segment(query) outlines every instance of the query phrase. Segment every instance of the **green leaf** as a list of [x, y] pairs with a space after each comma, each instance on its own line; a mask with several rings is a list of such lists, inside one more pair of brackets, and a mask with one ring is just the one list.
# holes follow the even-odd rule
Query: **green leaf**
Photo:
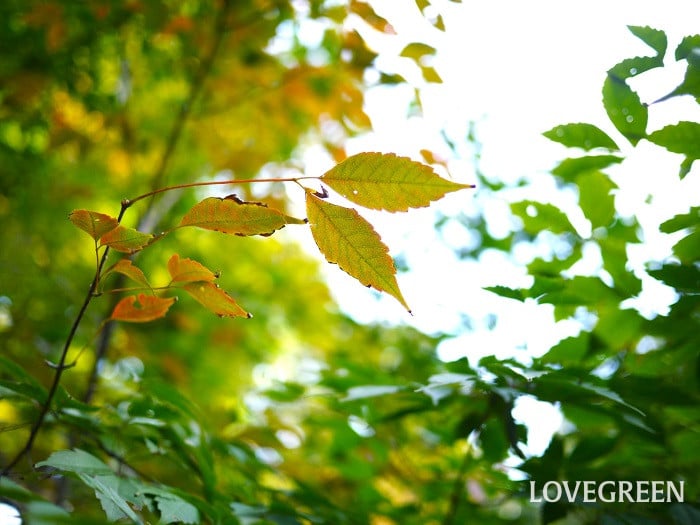
[[660, 227], [660, 231], [664, 233], [672, 233], [688, 228], [697, 228], [700, 224], [700, 207], [693, 207], [688, 214], [679, 214], [661, 224]]
[[614, 199], [611, 191], [617, 187], [610, 179], [607, 175], [599, 171], [592, 171], [584, 174], [578, 177], [577, 180], [579, 191], [579, 204], [585, 216], [591, 223], [592, 228], [606, 226], [611, 223], [615, 215]]
[[35, 467], [51, 467], [63, 471], [93, 475], [114, 475], [113, 471], [104, 463], [96, 457], [80, 449], [66, 450], [53, 452], [46, 460], [37, 463]]
[[179, 227], [192, 226], [214, 231], [241, 236], [261, 235], [267, 237], [288, 224], [304, 224], [305, 221], [287, 215], [277, 210], [267, 207], [264, 203], [242, 201], [233, 194], [224, 198], [211, 197], [204, 199], [188, 211], [181, 221]]
[[430, 167], [405, 157], [399, 157], [393, 154], [369, 153], [362, 153], [347, 158], [322, 176], [321, 180], [344, 197], [354, 203], [367, 208], [387, 210], [392, 212], [427, 206], [433, 201], [440, 199], [447, 193], [470, 187], [472, 186], [441, 179]]
[[141, 488], [141, 492], [155, 497], [156, 504], [160, 513], [160, 518], [163, 523], [183, 523], [187, 524], [200, 523], [199, 513], [196, 507], [178, 496], [167, 490], [148, 485]]
[[526, 298], [526, 296], [521, 289], [514, 289], [504, 286], [498, 285], [496, 286], [484, 287], [484, 289], [491, 292], [506, 298], [514, 299], [523, 302]]
[[307, 213], [313, 237], [319, 249], [329, 262], [338, 264], [341, 269], [365, 285], [387, 293], [395, 298], [410, 312], [409, 308], [400, 290], [395, 276], [396, 270], [387, 248], [372, 226], [354, 210], [331, 204], [307, 191], [306, 199]]
[[700, 158], [700, 124], [696, 122], [682, 121], [676, 124], [667, 126], [650, 134], [648, 140], [674, 153], [678, 153], [683, 154], [690, 158], [695, 159]]
[[531, 235], [535, 235], [542, 231], [550, 231], [554, 233], [576, 233], [568, 218], [559, 208], [553, 205], [527, 200], [519, 202], [513, 203], [511, 205], [512, 212], [523, 220], [524, 230]]
[[[678, 62], [683, 59], [689, 59], [691, 62], [697, 59], [696, 57], [692, 57], [694, 49], [700, 48], [700, 35], [690, 35], [683, 38], [681, 42], [677, 47], [675, 51], [675, 58]], [[700, 63], [697, 64], [697, 66], [700, 67]]]
[[649, 270], [648, 273], [653, 277], [676, 289], [681, 292], [690, 293], [697, 293], [700, 289], [700, 268], [694, 265], [667, 264], [656, 270]]
[[96, 241], [106, 233], [119, 226], [117, 219], [101, 213], [82, 209], [72, 211], [69, 215], [70, 221], [76, 226], [86, 232]]
[[595, 171], [600, 170], [614, 164], [620, 163], [624, 160], [622, 157], [611, 155], [598, 155], [596, 156], [588, 156], [573, 158], [569, 158], [562, 161], [552, 170], [552, 174], [562, 178], [568, 182], [574, 181], [577, 175], [590, 171]]
[[646, 106], [642, 104], [638, 95], [627, 84], [623, 78], [610, 73], [606, 78], [603, 88], [603, 104], [610, 119], [620, 133], [628, 139], [632, 145], [636, 145], [640, 139], [645, 137], [648, 118], [648, 111]]
[[142, 524], [143, 522], [129, 505], [127, 499], [135, 500], [135, 484], [126, 479], [120, 478], [113, 474], [109, 475], [95, 475], [95, 476], [79, 473], [78, 475], [81, 481], [93, 489], [107, 517], [111, 521], [117, 521], [125, 518], [129, 519], [134, 523]]
[[250, 318], [253, 316], [241, 308], [235, 300], [215, 284], [210, 282], [189, 282], [182, 288], [197, 301], [216, 315], [220, 317], [241, 317]]
[[571, 124], [560, 125], [555, 127], [550, 130], [543, 133], [545, 137], [569, 147], [577, 147], [588, 151], [597, 148], [605, 148], [611, 150], [619, 150], [618, 146], [606, 133], [596, 126], [588, 123], [569, 123]]
[[667, 49], [667, 38], [665, 32], [646, 26], [628, 26], [628, 29], [635, 35], [656, 51], [657, 55], [662, 58], [665, 54]]
[[544, 363], [553, 363], [565, 365], [570, 364], [576, 364], [585, 358], [590, 346], [590, 334], [585, 331], [574, 337], [568, 337], [563, 339], [555, 345], [539, 359]]
[[114, 250], [125, 253], [134, 253], [146, 247], [154, 239], [154, 235], [140, 232], [134, 229], [119, 225], [99, 238], [99, 242], [100, 246], [106, 246]]
[[700, 260], [700, 229], [692, 232], [677, 242], [673, 248], [673, 253], [678, 257], [680, 261], [686, 264], [693, 264]]

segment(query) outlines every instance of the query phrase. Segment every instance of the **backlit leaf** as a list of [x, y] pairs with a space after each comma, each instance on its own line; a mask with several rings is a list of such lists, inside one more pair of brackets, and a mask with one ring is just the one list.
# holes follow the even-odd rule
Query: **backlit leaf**
[[131, 260], [127, 259], [122, 259], [118, 261], [104, 272], [103, 278], [112, 273], [118, 273], [124, 275], [134, 281], [150, 289], [150, 285], [147, 279], [141, 270], [133, 264]]
[[574, 158], [569, 158], [562, 161], [550, 172], [568, 182], [573, 182], [578, 174], [589, 171], [599, 170], [607, 167], [613, 164], [621, 163], [624, 158], [612, 155], [600, 155], [596, 156], [586, 156]]
[[415, 42], [409, 44], [401, 51], [400, 56], [403, 57], [411, 58], [417, 61], [423, 57], [427, 55], [435, 55], [436, 49], [424, 43]]
[[656, 51], [658, 56], [662, 58], [665, 55], [667, 47], [667, 38], [665, 32], [646, 26], [628, 26], [628, 29], [635, 35]]
[[543, 133], [543, 135], [553, 141], [558, 142], [568, 147], [577, 147], [586, 150], [590, 150], [596, 148], [605, 148], [611, 150], [619, 150], [618, 146], [606, 133], [596, 126], [588, 123], [569, 123], [571, 124], [559, 125]]
[[632, 145], [636, 145], [640, 139], [645, 137], [648, 118], [648, 108], [642, 104], [638, 94], [631, 89], [623, 79], [611, 73], [606, 78], [603, 88], [603, 103], [609, 118], [618, 130], [622, 134], [629, 140]]
[[164, 317], [170, 307], [177, 300], [173, 297], [165, 298], [142, 294], [124, 297], [115, 307], [111, 316], [112, 320], [131, 322], [147, 322]]
[[313, 237], [319, 249], [329, 262], [338, 264], [340, 268], [363, 284], [392, 295], [410, 312], [409, 308], [401, 293], [395, 276], [396, 270], [387, 248], [371, 225], [354, 210], [329, 203], [307, 191], [306, 201], [308, 217]]
[[473, 186], [453, 182], [439, 177], [430, 167], [405, 157], [399, 157], [393, 154], [371, 153], [360, 153], [346, 159], [324, 174], [321, 179], [335, 191], [354, 203], [368, 208], [392, 211], [405, 211], [409, 208], [424, 207], [448, 193]]
[[287, 224], [303, 224], [304, 221], [284, 214], [261, 203], [242, 201], [234, 196], [223, 198], [210, 197], [203, 200], [189, 210], [180, 223], [180, 227], [193, 226], [224, 233], [242, 236], [257, 235], [267, 236], [282, 228]]
[[607, 175], [600, 171], [591, 171], [578, 177], [579, 197], [579, 202], [581, 209], [593, 228], [603, 226], [607, 226], [612, 220], [615, 214], [614, 198], [611, 192], [617, 187], [610, 179]]
[[667, 126], [650, 134], [648, 140], [672, 152], [683, 154], [690, 158], [696, 159], [700, 158], [700, 126], [697, 122], [685, 121], [681, 121], [676, 124]]
[[217, 275], [212, 272], [207, 268], [198, 262], [188, 258], [180, 259], [179, 254], [175, 254], [168, 260], [168, 270], [172, 278], [171, 282], [212, 282], [217, 279]]
[[114, 250], [125, 253], [134, 253], [144, 248], [152, 241], [154, 235], [144, 233], [134, 229], [119, 225], [107, 233], [100, 238], [100, 246], [106, 246]]
[[92, 211], [80, 209], [72, 211], [69, 215], [70, 221], [76, 226], [89, 234], [93, 239], [97, 241], [106, 233], [116, 228], [119, 224], [116, 219], [108, 215]]
[[210, 282], [198, 282], [186, 284], [183, 289], [191, 295], [198, 302], [215, 314], [221, 317], [245, 317], [250, 318], [253, 316], [241, 308], [236, 301], [223, 290], [216, 285]]

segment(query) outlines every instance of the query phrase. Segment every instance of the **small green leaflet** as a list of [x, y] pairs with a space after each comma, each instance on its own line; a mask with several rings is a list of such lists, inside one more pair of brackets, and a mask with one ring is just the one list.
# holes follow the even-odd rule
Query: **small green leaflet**
[[179, 227], [192, 226], [214, 231], [241, 236], [259, 235], [268, 236], [288, 224], [304, 224], [305, 221], [286, 215], [279, 211], [268, 207], [264, 203], [242, 201], [233, 194], [224, 198], [209, 197], [201, 201], [188, 211], [181, 221]]
[[114, 250], [130, 254], [138, 251], [148, 246], [154, 237], [153, 235], [140, 232], [134, 229], [119, 225], [104, 235], [100, 239], [100, 246], [107, 246]]
[[308, 220], [310, 224], [312, 235], [319, 249], [329, 262], [338, 264], [341, 269], [365, 285], [387, 293], [394, 297], [410, 312], [409, 308], [400, 290], [395, 276], [396, 270], [392, 259], [388, 253], [388, 249], [371, 225], [354, 210], [329, 203], [307, 190], [306, 200]]
[[545, 137], [569, 147], [576, 147], [581, 148], [587, 151], [597, 148], [603, 148], [614, 151], [619, 149], [617, 145], [606, 133], [596, 126], [588, 123], [571, 123], [563, 125], [559, 125], [543, 133]]
[[346, 159], [324, 174], [320, 179], [342, 196], [354, 203], [367, 208], [384, 210], [393, 212], [429, 206], [431, 202], [440, 199], [447, 193], [474, 186], [457, 183], [439, 177], [430, 167], [405, 157], [399, 157], [395, 155], [370, 152], [357, 154]]

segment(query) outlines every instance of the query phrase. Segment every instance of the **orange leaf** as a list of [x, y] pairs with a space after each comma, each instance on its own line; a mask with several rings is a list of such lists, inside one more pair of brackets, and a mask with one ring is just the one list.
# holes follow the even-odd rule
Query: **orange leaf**
[[142, 294], [137, 295], [128, 296], [119, 301], [112, 312], [111, 319], [121, 321], [142, 323], [147, 322], [164, 317], [172, 304], [177, 300], [174, 297], [164, 298]]
[[303, 224], [305, 221], [286, 215], [261, 203], [255, 202], [246, 202], [239, 199], [234, 195], [222, 199], [213, 197], [207, 198], [195, 205], [182, 219], [179, 227], [194, 226], [215, 231], [242, 236], [257, 235], [267, 236], [282, 228], [287, 224]]
[[348, 158], [324, 174], [320, 179], [343, 196], [358, 205], [373, 209], [380, 209], [392, 212], [427, 206], [433, 201], [440, 199], [447, 193], [473, 186], [453, 182], [439, 177], [430, 167], [405, 157], [399, 157], [393, 154], [369, 153], [361, 153]]
[[112, 273], [119, 273], [150, 289], [150, 285], [147, 279], [141, 270], [133, 264], [131, 260], [127, 259], [121, 259], [105, 271], [103, 275], [103, 278]]
[[108, 215], [92, 211], [80, 209], [72, 211], [69, 215], [70, 221], [76, 226], [86, 232], [96, 241], [106, 233], [116, 228], [119, 224], [116, 219]]
[[172, 278], [172, 282], [212, 282], [216, 280], [218, 276], [212, 272], [207, 268], [198, 262], [188, 258], [180, 259], [179, 254], [175, 254], [168, 260], [168, 269]]
[[140, 232], [137, 230], [119, 225], [115, 228], [104, 235], [100, 239], [100, 246], [107, 246], [117, 251], [127, 253], [134, 253], [142, 249], [149, 244], [154, 237], [154, 235]]
[[241, 308], [232, 297], [230, 297], [227, 293], [211, 282], [199, 282], [195, 283], [188, 283], [183, 288], [197, 301], [215, 314], [221, 317], [245, 317], [250, 318], [253, 316]]
[[387, 248], [370, 223], [360, 216], [355, 210], [331, 204], [316, 196], [311, 192], [307, 192], [306, 199], [308, 217], [313, 237], [319, 249], [329, 262], [338, 264], [340, 268], [363, 284], [392, 295], [410, 312], [409, 308], [400, 290], [395, 276], [396, 270]]

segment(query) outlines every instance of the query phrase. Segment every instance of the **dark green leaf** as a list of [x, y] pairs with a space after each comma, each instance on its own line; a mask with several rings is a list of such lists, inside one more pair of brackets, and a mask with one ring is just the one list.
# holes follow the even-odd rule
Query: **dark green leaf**
[[667, 38], [665, 32], [646, 26], [628, 26], [628, 29], [635, 35], [656, 51], [658, 56], [662, 59], [665, 54], [667, 49]]
[[514, 289], [507, 287], [498, 285], [498, 286], [483, 287], [484, 289], [491, 292], [506, 298], [514, 299], [520, 301], [524, 301], [526, 297], [521, 289]]

